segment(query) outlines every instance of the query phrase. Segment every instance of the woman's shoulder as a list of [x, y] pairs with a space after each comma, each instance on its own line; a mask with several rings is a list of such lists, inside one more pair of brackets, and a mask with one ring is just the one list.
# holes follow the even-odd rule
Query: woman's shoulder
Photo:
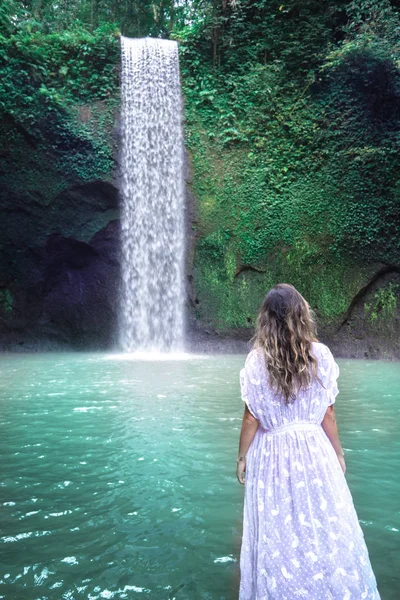
[[331, 351], [328, 346], [320, 342], [312, 342], [313, 353], [317, 361], [324, 363], [330, 364], [335, 360]]
[[[324, 357], [328, 358], [332, 357], [332, 353], [328, 346], [322, 342], [316, 341], [312, 341], [312, 348], [313, 352], [316, 357]], [[250, 350], [246, 357], [245, 364], [252, 363], [264, 358], [264, 353], [262, 347], [255, 347]]]
[[263, 353], [262, 348], [256, 347], [250, 350], [246, 357], [245, 362], [245, 367], [250, 367], [258, 363], [261, 357], [262, 358], [263, 357]]
[[327, 345], [322, 343], [323, 342], [311, 342], [311, 344], [313, 348], [313, 350], [317, 350], [315, 351], [320, 352], [323, 354], [327, 354], [330, 351]]

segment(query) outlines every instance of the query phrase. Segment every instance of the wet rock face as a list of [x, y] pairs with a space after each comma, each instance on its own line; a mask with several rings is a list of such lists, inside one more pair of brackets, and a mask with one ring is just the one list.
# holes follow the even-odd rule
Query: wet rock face
[[370, 359], [393, 359], [400, 360], [400, 268], [393, 265], [382, 265], [353, 299], [339, 326], [333, 331], [327, 332], [326, 338], [332, 349], [339, 356]]
[[0, 268], [0, 349], [103, 349], [112, 347], [116, 342], [119, 274], [119, 230], [118, 193], [116, 187], [107, 182], [97, 181], [80, 186], [76, 185], [66, 190], [47, 206], [29, 197], [17, 198], [7, 195], [7, 190], [3, 190], [0, 212], [1, 263]]
[[60, 236], [51, 236], [46, 246], [44, 264], [44, 280], [42, 302], [42, 314], [39, 320], [53, 335], [71, 344], [76, 348], [106, 348], [113, 345], [117, 318], [117, 295], [119, 268], [117, 257], [118, 237], [118, 221], [112, 221], [92, 238], [88, 244]]

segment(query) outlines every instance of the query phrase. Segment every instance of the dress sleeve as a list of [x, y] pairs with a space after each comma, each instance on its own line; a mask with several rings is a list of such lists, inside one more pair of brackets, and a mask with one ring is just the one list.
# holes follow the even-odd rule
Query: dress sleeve
[[334, 358], [329, 348], [325, 347], [325, 350], [323, 360], [324, 365], [322, 370], [323, 376], [323, 380], [324, 386], [326, 390], [328, 398], [328, 406], [334, 404], [336, 397], [339, 392], [337, 384], [337, 380], [340, 372], [339, 367]]
[[253, 363], [251, 353], [250, 353], [246, 360], [245, 367], [240, 372], [240, 384], [242, 401], [246, 403], [249, 410], [253, 417], [257, 419], [256, 412], [256, 405], [258, 393], [259, 381], [255, 376]]

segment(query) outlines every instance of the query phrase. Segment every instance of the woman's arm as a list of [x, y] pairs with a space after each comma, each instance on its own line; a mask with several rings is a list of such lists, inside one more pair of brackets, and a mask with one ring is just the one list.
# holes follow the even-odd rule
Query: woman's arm
[[336, 453], [343, 472], [345, 472], [346, 468], [343, 451], [339, 437], [335, 414], [335, 410], [333, 405], [328, 407], [328, 408], [321, 424], [334, 449]]
[[238, 455], [236, 473], [239, 483], [243, 484], [245, 483], [244, 474], [246, 467], [246, 455], [255, 435], [259, 425], [259, 421], [251, 414], [246, 403], [242, 424], [239, 443], [239, 451]]

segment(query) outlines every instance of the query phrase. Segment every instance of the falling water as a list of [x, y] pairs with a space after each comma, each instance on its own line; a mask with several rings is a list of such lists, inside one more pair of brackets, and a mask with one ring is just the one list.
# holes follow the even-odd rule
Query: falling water
[[121, 158], [122, 178], [122, 213], [121, 217], [122, 251], [122, 281], [120, 297], [120, 344], [124, 351], [174, 351], [182, 349], [184, 329], [184, 284], [183, 280], [184, 262], [184, 212], [182, 111], [177, 42], [156, 39], [133, 39], [122, 37], [122, 154]]

